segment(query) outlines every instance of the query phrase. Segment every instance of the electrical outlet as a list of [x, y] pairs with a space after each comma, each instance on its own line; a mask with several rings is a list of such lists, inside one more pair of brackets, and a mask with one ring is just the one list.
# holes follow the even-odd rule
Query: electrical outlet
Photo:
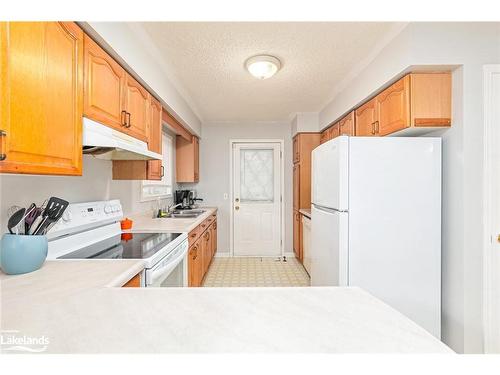
[[228, 198], [228, 194], [226, 193], [225, 192], [223, 196], [224, 200], [227, 200]]

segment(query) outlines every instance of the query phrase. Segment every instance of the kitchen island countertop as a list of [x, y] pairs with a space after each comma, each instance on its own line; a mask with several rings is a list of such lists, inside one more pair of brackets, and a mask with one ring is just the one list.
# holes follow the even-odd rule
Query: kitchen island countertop
[[[2, 334], [12, 334], [31, 337], [45, 336], [50, 342], [40, 350], [51, 353], [161, 353], [252, 352], [328, 352], [335, 353], [358, 352], [452, 353], [448, 347], [401, 314], [359, 288], [336, 287], [270, 288], [119, 288], [131, 277], [142, 269], [142, 262], [134, 260], [67, 260], [69, 261], [47, 261], [41, 269], [30, 274], [11, 276], [0, 273]], [[9, 344], [2, 344], [2, 352], [9, 352]]]

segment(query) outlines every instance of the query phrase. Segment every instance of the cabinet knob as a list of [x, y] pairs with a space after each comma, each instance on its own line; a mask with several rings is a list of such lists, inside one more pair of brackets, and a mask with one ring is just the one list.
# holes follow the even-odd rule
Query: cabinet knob
[[238, 211], [240, 207], [239, 206], [235, 206], [235, 210]]

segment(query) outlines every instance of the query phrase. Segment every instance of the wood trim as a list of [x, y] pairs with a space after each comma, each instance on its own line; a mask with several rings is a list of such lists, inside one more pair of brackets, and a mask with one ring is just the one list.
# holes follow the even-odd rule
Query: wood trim
[[141, 276], [142, 272], [140, 272], [124, 284], [122, 287], [141, 287]]
[[166, 123], [169, 128], [173, 131], [179, 136], [190, 142], [191, 142], [193, 134], [191, 133], [186, 129], [169, 113], [163, 108], [162, 113], [162, 121]]
[[447, 126], [447, 127], [451, 126], [451, 118], [414, 118], [414, 126], [419, 127], [430, 127], [443, 126]]

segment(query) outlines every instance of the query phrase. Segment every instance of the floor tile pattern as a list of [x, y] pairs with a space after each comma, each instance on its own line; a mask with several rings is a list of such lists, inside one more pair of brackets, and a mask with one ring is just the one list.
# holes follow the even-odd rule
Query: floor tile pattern
[[208, 287], [271, 287], [300, 286], [310, 286], [310, 278], [300, 262], [295, 258], [288, 258], [284, 262], [282, 258], [230, 257], [218, 257], [214, 258], [205, 278], [203, 286]]

